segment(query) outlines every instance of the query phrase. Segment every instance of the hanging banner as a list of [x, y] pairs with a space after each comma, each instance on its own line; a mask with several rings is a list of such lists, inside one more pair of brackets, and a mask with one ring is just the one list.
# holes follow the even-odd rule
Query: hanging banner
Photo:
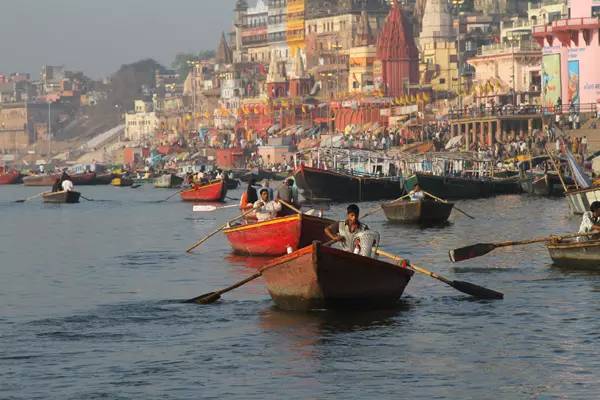
[[561, 81], [560, 54], [549, 54], [543, 56], [542, 83], [543, 103], [544, 107], [554, 107], [561, 96]]
[[580, 73], [579, 64], [579, 60], [569, 60], [568, 63], [568, 101], [570, 105], [578, 105], [580, 102], [580, 95], [579, 88], [580, 78], [579, 80]]

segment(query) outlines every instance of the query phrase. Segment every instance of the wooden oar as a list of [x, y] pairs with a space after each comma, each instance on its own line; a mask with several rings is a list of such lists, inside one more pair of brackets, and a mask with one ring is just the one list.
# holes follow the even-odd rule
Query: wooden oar
[[194, 244], [186, 250], [187, 253], [191, 253], [192, 251], [203, 243], [210, 238], [228, 227], [231, 223], [255, 211], [254, 209], [250, 209], [233, 219], [229, 221], [205, 237]]
[[80, 194], [80, 197], [86, 200], [91, 202], [95, 201], [94, 199], [90, 199]]
[[[446, 204], [449, 204], [449, 202], [436, 196], [425, 191], [423, 191], [426, 195], [436, 200]], [[455, 204], [453, 208], [455, 209], [466, 216], [471, 219], [475, 219], [475, 218], [459, 208], [458, 208]]]
[[285, 201], [280, 199], [279, 202], [280, 202], [287, 207], [293, 211], [294, 211], [299, 214], [302, 214], [302, 211], [295, 207], [289, 203]]
[[[422, 274], [427, 275], [448, 285], [459, 291], [477, 298], [484, 299], [503, 299], [503, 293], [468, 282], [451, 280], [412, 263], [408, 263], [406, 267]], [[406, 261], [399, 256], [378, 249], [376, 253], [396, 261], [401, 262]]]
[[184, 191], [185, 190], [187, 190], [187, 188], [183, 189], [182, 189], [172, 194], [165, 199], [163, 200], [159, 200], [155, 202], [158, 203], [166, 202], [178, 194]]
[[217, 207], [213, 205], [193, 205], [192, 211], [196, 212], [210, 212], [218, 210], [230, 208], [239, 207], [239, 205], [237, 204], [233, 204], [231, 205]]
[[[278, 260], [274, 260], [260, 268], [258, 272], [226, 288], [217, 291], [206, 293], [188, 300], [184, 301], [184, 303], [209, 304], [213, 303], [220, 299], [222, 294], [226, 293], [235, 289], [261, 276], [262, 276], [263, 272], [272, 267], [279, 265]], [[337, 240], [331, 240], [324, 243], [324, 246], [330, 245]]]
[[479, 243], [449, 251], [449, 257], [452, 262], [458, 262], [482, 256], [492, 251], [497, 248], [538, 243], [554, 240], [560, 240], [593, 234], [597, 234], [597, 232], [591, 233], [583, 233], [571, 234], [560, 236], [552, 236], [519, 241], [511, 241], [492, 243]]
[[16, 200], [15, 203], [23, 203], [25, 202], [41, 196], [47, 192], [42, 192], [32, 196], [31, 196], [25, 199]]

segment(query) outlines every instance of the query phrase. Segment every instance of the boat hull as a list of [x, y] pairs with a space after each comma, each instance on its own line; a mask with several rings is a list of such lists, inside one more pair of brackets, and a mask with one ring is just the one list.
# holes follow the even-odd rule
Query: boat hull
[[[60, 178], [61, 174], [53, 174], [51, 175], [34, 175], [23, 178], [23, 182], [25, 186], [53, 186], [57, 178]], [[69, 175], [74, 185], [93, 185], [96, 177], [96, 173], [90, 172], [92, 173], [87, 173]]]
[[566, 195], [571, 213], [577, 215], [581, 215], [590, 209], [590, 205], [595, 201], [600, 201], [600, 187], [593, 187], [591, 188], [572, 191], [568, 191]]
[[348, 202], [373, 201], [396, 198], [400, 196], [404, 193], [403, 185], [401, 179], [383, 178], [363, 177], [351, 175], [309, 167], [302, 166], [294, 172], [294, 177], [298, 186], [302, 191], [303, 197], [310, 201], [315, 201], [324, 200], [338, 202]]
[[411, 191], [417, 183], [420, 185], [421, 189], [438, 197], [445, 199], [470, 199], [490, 197], [494, 195], [494, 186], [492, 181], [488, 179], [474, 179], [461, 177], [441, 176], [427, 174], [417, 173], [406, 180], [405, 185], [407, 192]]
[[104, 173], [102, 174], [96, 174], [96, 175], [93, 182], [94, 185], [110, 185], [115, 176], [114, 174], [110, 173]]
[[335, 221], [313, 216], [295, 214], [262, 222], [238, 226], [223, 231], [235, 253], [253, 256], [280, 256], [286, 254], [289, 246], [294, 251], [308, 245], [315, 240], [324, 241], [329, 240], [323, 230]]
[[184, 180], [184, 179], [174, 174], [166, 174], [159, 177], [154, 180], [154, 188], [175, 188], [180, 187]]
[[547, 243], [546, 246], [555, 265], [566, 268], [583, 269], [591, 269], [600, 270], [600, 240], [591, 240], [593, 241], [572, 242]]
[[58, 192], [50, 192], [42, 194], [43, 202], [46, 203], [50, 203], [57, 204], [68, 203], [70, 204], [75, 203], [79, 203], [80, 196], [80, 192], [70, 191], [62, 191]]
[[[535, 174], [527, 173], [519, 179], [523, 192], [527, 193], [531, 195], [548, 197], [555, 196], [561, 196], [565, 194], [564, 189], [560, 180], [556, 174]], [[567, 184], [573, 183], [570, 180]]]
[[280, 309], [296, 311], [306, 311], [315, 309], [372, 307], [389, 307], [396, 303], [402, 295], [413, 274], [410, 270], [386, 262], [321, 245], [316, 242], [291, 254], [278, 258], [261, 270], [272, 299]]
[[17, 172], [7, 172], [9, 173], [0, 174], [0, 185], [17, 184], [22, 183], [22, 179], [23, 177], [21, 173]]
[[385, 203], [381, 205], [387, 219], [391, 222], [409, 224], [439, 224], [447, 222], [454, 205], [453, 203], [444, 203], [432, 200], [416, 201], [406, 201], [402, 200], [397, 202]]
[[200, 202], [224, 202], [227, 192], [227, 187], [222, 179], [200, 186], [185, 190], [180, 193], [180, 196], [183, 201]]

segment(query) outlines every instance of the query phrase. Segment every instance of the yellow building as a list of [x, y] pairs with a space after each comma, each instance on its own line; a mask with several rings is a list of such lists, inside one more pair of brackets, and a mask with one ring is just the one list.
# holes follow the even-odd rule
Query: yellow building
[[434, 91], [455, 92], [459, 92], [458, 61], [456, 46], [454, 42], [441, 41], [439, 42], [431, 42], [422, 44], [421, 51], [420, 76], [420, 83], [431, 87]]
[[373, 45], [364, 46], [351, 48], [348, 52], [349, 58], [348, 88], [351, 93], [362, 93], [369, 92], [375, 89], [374, 84], [374, 73], [373, 68], [376, 57], [376, 47]]
[[287, 43], [290, 53], [290, 58], [294, 58], [298, 50], [304, 51], [305, 47], [305, 0], [288, 0], [286, 12], [286, 33]]

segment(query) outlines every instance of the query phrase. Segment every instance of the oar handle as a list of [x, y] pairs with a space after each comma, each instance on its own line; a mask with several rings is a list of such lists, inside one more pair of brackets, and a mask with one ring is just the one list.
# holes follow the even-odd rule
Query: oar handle
[[[424, 274], [448, 284], [452, 282], [446, 278], [424, 268], [412, 263], [410, 263], [406, 268], [411, 269], [422, 274]], [[379, 249], [376, 252], [381, 255], [391, 259], [398, 262], [402, 262], [406, 260], [398, 256]]]
[[299, 214], [302, 214], [302, 211], [295, 207], [289, 203], [283, 200], [279, 199], [279, 203], [280, 202], [287, 207], [292, 210]]
[[228, 287], [215, 292], [215, 295], [219, 295], [226, 293], [235, 289], [255, 279], [256, 279], [262, 275], [262, 269], [258, 272], [250, 276], [245, 279], [234, 284]]
[[511, 246], [532, 244], [536, 243], [540, 243], [550, 241], [555, 239], [560, 240], [566, 239], [592, 235], [600, 233], [600, 232], [589, 232], [587, 233], [577, 233], [558, 236], [553, 236], [536, 238], [527, 240], [517, 241], [510, 241], [495, 243], [494, 246], [497, 247], [506, 247]]

